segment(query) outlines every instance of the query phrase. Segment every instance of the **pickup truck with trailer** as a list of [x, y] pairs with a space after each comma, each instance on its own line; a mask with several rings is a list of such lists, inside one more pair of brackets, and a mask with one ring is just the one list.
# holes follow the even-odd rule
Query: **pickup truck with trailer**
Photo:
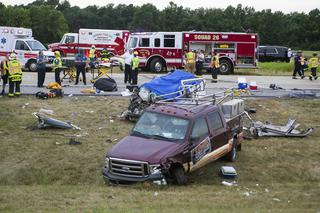
[[241, 143], [243, 140], [243, 127], [244, 101], [240, 99], [234, 99], [219, 105], [215, 105], [211, 103], [193, 105], [181, 103], [157, 103], [150, 106], [146, 109], [133, 128], [130, 134], [121, 140], [107, 152], [102, 173], [105, 180], [113, 183], [153, 181], [172, 182], [182, 185], [187, 183], [187, 174], [196, 170], [211, 162], [224, 156], [228, 161], [235, 161], [237, 155], [237, 151], [241, 149]]

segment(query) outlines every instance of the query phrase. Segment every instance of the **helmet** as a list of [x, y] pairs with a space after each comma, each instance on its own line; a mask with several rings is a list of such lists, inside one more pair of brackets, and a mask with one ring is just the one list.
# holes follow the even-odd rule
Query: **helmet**
[[17, 55], [13, 52], [12, 52], [9, 57], [10, 60], [16, 59], [17, 57]]
[[54, 52], [55, 56], [60, 57], [60, 52], [58, 51], [56, 51]]
[[134, 54], [137, 55], [138, 55], [138, 51], [134, 51]]

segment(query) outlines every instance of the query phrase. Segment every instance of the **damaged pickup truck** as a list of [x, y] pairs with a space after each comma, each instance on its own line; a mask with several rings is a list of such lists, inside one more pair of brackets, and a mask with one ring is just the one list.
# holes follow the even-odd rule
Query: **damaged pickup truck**
[[230, 161], [234, 161], [237, 155], [237, 151], [241, 149], [241, 143], [243, 139], [243, 123], [244, 105], [243, 100], [238, 99], [234, 99], [221, 105], [207, 104], [191, 105], [187, 104], [167, 103], [162, 103], [154, 104], [147, 108], [131, 131], [130, 135], [125, 137], [110, 149], [106, 156], [103, 171], [103, 177], [113, 183], [150, 181], [173, 182], [182, 185], [187, 183], [187, 173], [192, 172], [217, 159], [223, 156]]

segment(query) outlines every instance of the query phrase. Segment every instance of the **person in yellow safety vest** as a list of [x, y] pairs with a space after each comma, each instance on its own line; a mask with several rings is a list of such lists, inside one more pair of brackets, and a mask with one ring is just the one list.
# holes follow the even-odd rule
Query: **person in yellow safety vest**
[[134, 56], [132, 60], [132, 85], [137, 85], [138, 83], [138, 73], [139, 63], [140, 61], [138, 56], [138, 52], [136, 50], [134, 53]]
[[212, 81], [210, 82], [217, 83], [218, 81], [218, 74], [220, 69], [219, 54], [217, 54], [214, 52], [213, 52], [211, 60], [211, 67]]
[[20, 86], [22, 79], [22, 67], [20, 63], [17, 59], [17, 57], [15, 53], [11, 53], [9, 59], [9, 61], [7, 65], [8, 72], [9, 86], [9, 90], [8, 95], [9, 97], [13, 97], [14, 95], [19, 96], [20, 94]]
[[195, 69], [195, 62], [196, 54], [192, 51], [190, 49], [190, 51], [186, 53], [186, 70], [189, 72], [193, 73]]
[[317, 76], [317, 69], [319, 65], [319, 58], [317, 57], [317, 53], [313, 53], [313, 57], [309, 59], [309, 63], [310, 69], [311, 72], [309, 76], [309, 80], [313, 81], [312, 80], [313, 77], [315, 81], [318, 77]]
[[61, 85], [60, 72], [61, 72], [62, 62], [61, 58], [60, 53], [59, 51], [55, 51], [55, 53], [54, 51], [55, 57], [52, 64], [53, 70], [55, 73], [55, 82], [56, 82], [60, 85]]
[[6, 54], [5, 58], [1, 61], [1, 69], [0, 67], [2, 82], [3, 80], [2, 89], [1, 95], [4, 95], [5, 93], [5, 89], [6, 85], [8, 82], [8, 74], [9, 76], [8, 70], [9, 54]]
[[105, 47], [101, 52], [100, 54], [101, 58], [101, 60], [105, 62], [109, 61], [109, 57], [108, 59], [109, 53], [108, 51]]

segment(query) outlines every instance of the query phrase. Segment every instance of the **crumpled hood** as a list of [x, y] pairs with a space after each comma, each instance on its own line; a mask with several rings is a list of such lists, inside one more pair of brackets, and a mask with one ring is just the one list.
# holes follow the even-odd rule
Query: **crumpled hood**
[[174, 142], [164, 141], [163, 140], [151, 139], [133, 136], [128, 136], [124, 138], [109, 150], [108, 155], [109, 157], [141, 161], [149, 162], [151, 164], [158, 164], [163, 157], [179, 148], [181, 145]]

